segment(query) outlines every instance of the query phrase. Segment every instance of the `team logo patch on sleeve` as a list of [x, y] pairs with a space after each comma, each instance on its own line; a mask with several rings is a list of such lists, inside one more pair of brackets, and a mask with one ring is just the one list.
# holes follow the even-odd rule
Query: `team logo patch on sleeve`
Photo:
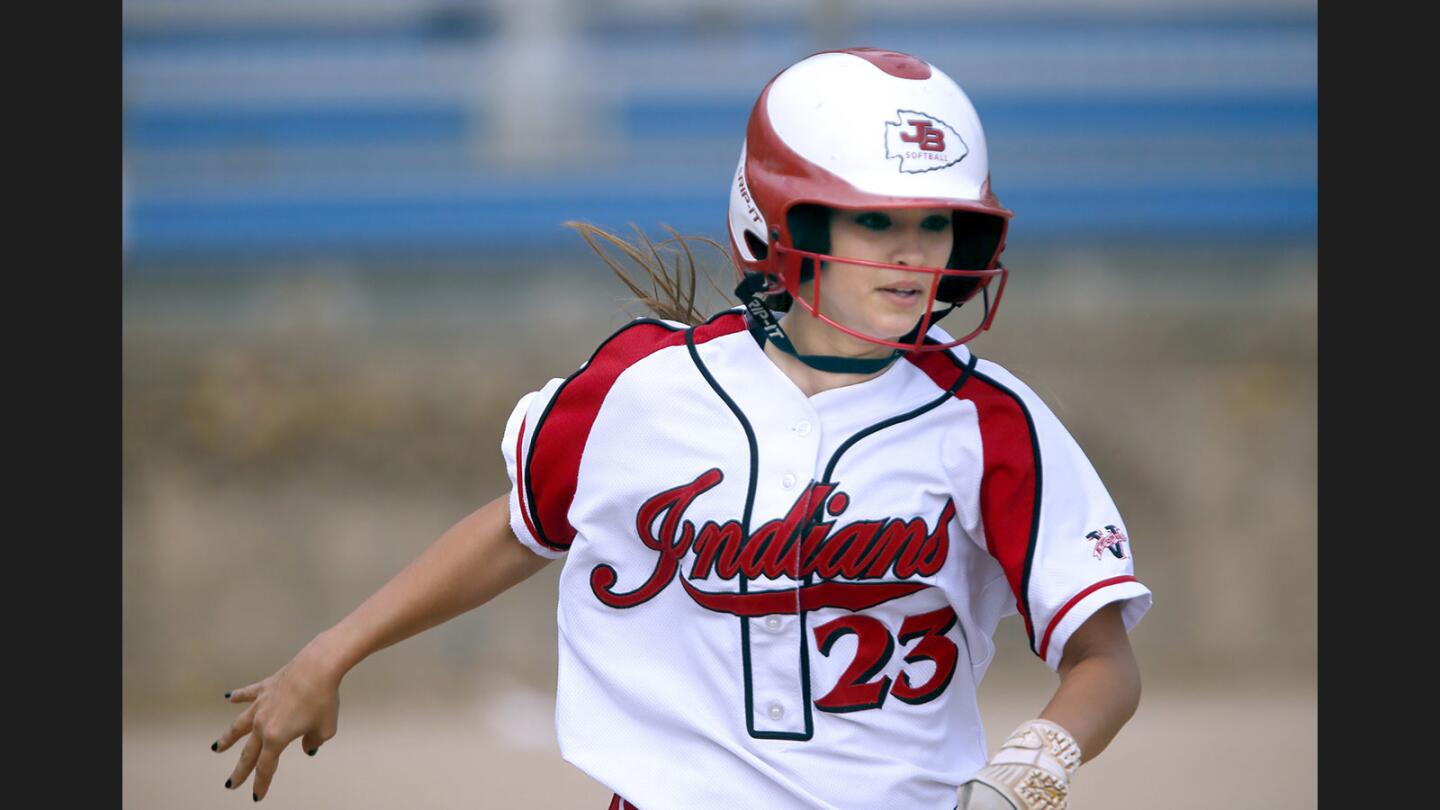
[[1103, 530], [1092, 531], [1085, 536], [1087, 540], [1095, 541], [1094, 555], [1097, 560], [1101, 558], [1104, 551], [1109, 550], [1118, 560], [1126, 558], [1121, 544], [1128, 540], [1125, 534], [1113, 525], [1106, 525]]
[[960, 162], [969, 152], [968, 146], [954, 129], [940, 119], [922, 112], [909, 110], [896, 110], [897, 121], [887, 121], [885, 125], [886, 159], [899, 159], [899, 171], [906, 173], [921, 173], [942, 169]]

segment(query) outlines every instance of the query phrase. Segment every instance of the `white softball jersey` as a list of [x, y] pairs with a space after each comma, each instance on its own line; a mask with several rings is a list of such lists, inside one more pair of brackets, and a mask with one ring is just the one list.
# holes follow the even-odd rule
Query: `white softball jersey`
[[[737, 307], [697, 327], [650, 319], [635, 320], [608, 339], [579, 371], [521, 399], [507, 422], [502, 448], [511, 480], [510, 523], [521, 543], [545, 558], [565, 557], [559, 583], [556, 735], [564, 758], [643, 810], [774, 808], [865, 809], [954, 807], [956, 789], [988, 759], [975, 692], [993, 654], [992, 636], [1001, 617], [1019, 611], [1035, 654], [1057, 669], [1069, 636], [1101, 606], [1122, 601], [1125, 626], [1131, 629], [1150, 607], [1150, 591], [1136, 580], [1125, 522], [1084, 453], [1046, 405], [1015, 376], [961, 348], [906, 355], [873, 379], [806, 397], [764, 353]], [[927, 336], [940, 343], [951, 338], [934, 326]]]

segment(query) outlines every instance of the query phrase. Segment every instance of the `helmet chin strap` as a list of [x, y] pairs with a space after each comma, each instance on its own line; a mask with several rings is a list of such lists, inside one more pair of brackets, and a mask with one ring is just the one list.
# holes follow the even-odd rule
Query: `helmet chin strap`
[[[737, 286], [735, 293], [744, 304], [749, 314], [748, 329], [762, 346], [767, 340], [783, 351], [809, 367], [823, 372], [849, 374], [869, 374], [883, 370], [907, 351], [894, 348], [888, 356], [873, 358], [799, 354], [772, 311], [766, 306], [761, 293], [766, 287], [764, 275], [750, 272]], [[901, 337], [899, 342], [909, 342], [918, 339], [919, 322], [907, 335]], [[932, 315], [931, 324], [936, 323], [957, 306], [952, 304], [944, 310]]]

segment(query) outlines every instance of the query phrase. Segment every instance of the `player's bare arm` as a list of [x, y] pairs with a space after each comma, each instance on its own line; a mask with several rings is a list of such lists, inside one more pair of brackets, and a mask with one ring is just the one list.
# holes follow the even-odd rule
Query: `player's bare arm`
[[369, 655], [480, 606], [542, 569], [549, 560], [529, 552], [516, 540], [509, 526], [508, 499], [503, 495], [459, 521], [383, 587], [318, 639], [332, 668], [343, 674]]
[[1135, 712], [1141, 695], [1139, 670], [1125, 628], [1120, 603], [1112, 603], [1099, 609], [1071, 635], [1058, 668], [1061, 684], [1038, 718], [1023, 724], [1013, 732], [987, 766], [961, 788], [958, 804], [959, 810], [1031, 810], [1065, 806], [1071, 777], [1082, 762], [1089, 762], [1105, 748]]
[[1121, 615], [1121, 603], [1112, 603], [1097, 611], [1069, 639], [1059, 668], [1060, 686], [1039, 716], [1060, 725], [1071, 733], [1080, 747], [1083, 761], [1088, 762], [1106, 748], [1137, 709], [1141, 693], [1140, 673]]
[[502, 496], [467, 516], [444, 533], [416, 559], [337, 624], [318, 635], [278, 671], [263, 680], [228, 693], [230, 702], [249, 704], [211, 748], [222, 752], [249, 734], [226, 788], [236, 788], [255, 772], [252, 794], [257, 801], [266, 795], [282, 750], [297, 738], [302, 738], [302, 748], [311, 755], [337, 732], [340, 682], [348, 671], [371, 654], [478, 607], [543, 568], [549, 560], [529, 552], [516, 540], [509, 526], [507, 498]]

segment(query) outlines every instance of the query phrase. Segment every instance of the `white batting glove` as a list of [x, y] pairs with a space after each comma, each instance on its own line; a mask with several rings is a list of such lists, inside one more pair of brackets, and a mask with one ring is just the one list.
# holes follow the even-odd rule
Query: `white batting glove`
[[957, 810], [1066, 810], [1070, 779], [1082, 760], [1078, 742], [1063, 728], [1048, 720], [1036, 719], [1024, 723], [1013, 732], [990, 762], [959, 788]]
[[973, 779], [961, 786], [956, 810], [1017, 810], [1016, 805], [1003, 794], [987, 784]]

